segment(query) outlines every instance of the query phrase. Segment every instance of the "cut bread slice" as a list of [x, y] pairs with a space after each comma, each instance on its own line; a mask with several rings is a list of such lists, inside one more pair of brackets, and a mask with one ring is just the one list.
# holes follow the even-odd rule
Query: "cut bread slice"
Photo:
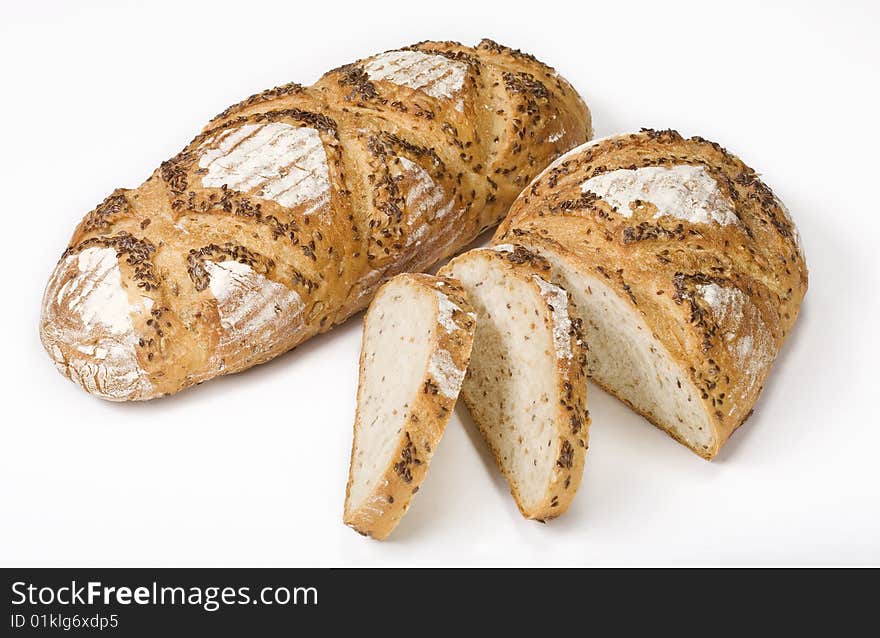
[[344, 511], [344, 522], [362, 534], [381, 540], [391, 533], [406, 512], [426, 473], [429, 462], [442, 436], [457, 399], [471, 353], [475, 324], [475, 316], [459, 284], [451, 279], [419, 274], [402, 274], [392, 279], [379, 290], [365, 315], [353, 444]]
[[470, 251], [452, 260], [439, 273], [459, 280], [478, 316], [473, 352], [462, 389], [462, 397], [509, 484], [513, 496], [524, 517], [543, 521], [560, 515], [568, 508], [580, 483], [588, 441], [589, 416], [586, 409], [585, 348], [579, 321], [564, 289], [546, 281], [550, 268], [547, 261], [519, 246], [510, 245]]

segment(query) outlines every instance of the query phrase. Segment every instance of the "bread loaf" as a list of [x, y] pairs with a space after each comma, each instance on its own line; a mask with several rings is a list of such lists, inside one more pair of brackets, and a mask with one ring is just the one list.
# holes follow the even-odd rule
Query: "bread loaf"
[[137, 189], [117, 189], [81, 221], [49, 281], [42, 308], [41, 340], [59, 369], [90, 393], [110, 400], [141, 400], [167, 395], [219, 375], [233, 373], [271, 359], [364, 308], [382, 282], [403, 271], [420, 271], [451, 254], [500, 220], [519, 191], [556, 156], [591, 137], [590, 113], [565, 79], [530, 56], [486, 40], [473, 48], [447, 42], [427, 42], [385, 53], [331, 71], [309, 88], [289, 83], [249, 98], [217, 115], [196, 138]]
[[695, 136], [687, 140], [674, 131], [645, 130], [584, 144], [555, 161], [518, 198], [493, 241], [518, 242], [546, 258], [552, 266], [552, 280], [568, 290], [581, 314], [588, 345], [588, 374], [599, 384], [705, 459], [713, 458], [731, 434], [750, 416], [779, 349], [792, 328], [807, 287], [807, 270], [797, 231], [785, 206], [746, 164], [719, 145]]
[[524, 517], [540, 520], [555, 518], [567, 510], [581, 482], [588, 439], [589, 415], [586, 409], [585, 347], [579, 322], [565, 290], [545, 280], [550, 273], [550, 263], [520, 246], [500, 245], [492, 249], [476, 249], [457, 257], [440, 270], [440, 274], [458, 279], [465, 290], [478, 318], [473, 350], [461, 392], [468, 409], [509, 484], [515, 500]]
[[349, 478], [346, 494], [344, 522], [359, 532], [380, 540], [386, 538], [401, 520], [425, 476], [431, 459], [439, 443], [456, 402], [470, 357], [475, 325], [475, 316], [458, 283], [453, 280], [417, 274], [400, 274], [384, 285], [376, 295], [365, 316], [356, 415]]

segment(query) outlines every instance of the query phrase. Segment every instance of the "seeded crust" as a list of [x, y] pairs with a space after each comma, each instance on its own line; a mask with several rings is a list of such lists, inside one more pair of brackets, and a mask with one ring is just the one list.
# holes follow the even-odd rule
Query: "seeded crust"
[[[687, 374], [697, 391], [715, 432], [711, 446], [694, 446], [667, 430], [673, 437], [710, 461], [734, 431], [750, 417], [779, 348], [791, 330], [808, 285], [807, 269], [794, 225], [782, 203], [747, 165], [717, 144], [698, 137], [686, 139], [673, 130], [659, 131], [644, 129], [638, 133], [599, 140], [575, 149], [551, 165], [520, 195], [492, 241], [503, 243], [517, 241], [540, 253], [557, 257], [578, 271], [603, 281], [649, 326], [656, 341]], [[630, 218], [617, 214], [611, 205], [580, 188], [587, 179], [615, 170], [685, 164], [703, 167], [733, 204], [736, 224], [692, 223], [668, 216], [654, 218], [655, 205], [638, 201]], [[698, 291], [708, 285], [743, 293], [746, 312], [737, 326], [719, 319]], [[737, 362], [728, 345], [735, 334], [755, 339], [769, 332], [766, 361]], [[651, 414], [643, 414], [649, 421], [666, 430]]]
[[[365, 503], [357, 509], [350, 509], [350, 497], [356, 448], [353, 442], [350, 475], [346, 490], [344, 523], [364, 535], [382, 541], [392, 532], [407, 511], [427, 472], [429, 463], [441, 439], [456, 402], [456, 397], [449, 397], [438, 391], [439, 381], [426, 369], [420, 392], [410, 407], [399, 443], [389, 462], [388, 467]], [[408, 283], [435, 298], [437, 312], [431, 352], [446, 350], [459, 370], [465, 370], [469, 362], [476, 323], [472, 309], [459, 283], [455, 279], [419, 274], [400, 274], [384, 286]], [[456, 308], [450, 317], [456, 328], [451, 332], [439, 323], [440, 311], [438, 293], [442, 295]], [[361, 380], [358, 393], [358, 409], [355, 420], [355, 436], [361, 424], [361, 403], [365, 370], [365, 349], [362, 349], [360, 361]], [[378, 310], [374, 303], [367, 312]]]
[[[407, 49], [445, 57], [467, 66], [460, 103], [390, 82], [370, 80], [363, 67], [374, 57], [332, 70], [310, 87], [289, 83], [251, 97], [219, 113], [182, 152], [165, 162], [137, 189], [118, 189], [78, 224], [63, 257], [77, 256], [88, 246], [105, 246], [117, 250], [123, 288], [132, 304], [146, 304], [147, 311], [131, 314], [134, 355], [141, 381], [136, 389], [112, 393], [90, 383], [87, 391], [110, 400], [144, 400], [171, 394], [219, 375], [235, 373], [266, 361], [327, 330], [364, 308], [381, 284], [400, 272], [424, 270], [468, 244], [482, 231], [498, 223], [520, 190], [553, 159], [592, 136], [589, 110], [571, 86], [548, 67], [519, 52], [486, 40], [473, 48], [450, 42], [422, 42]], [[287, 205], [232, 188], [202, 186], [206, 169], [198, 166], [204, 148], [240, 126], [269, 124], [316, 130], [327, 159], [330, 203], [319, 213], [306, 214], [307, 203]], [[303, 306], [295, 320], [273, 327], [273, 335], [227, 335], [208, 281], [211, 264], [225, 260], [245, 264], [260, 276], [298, 294]], [[40, 339], [63, 373], [103, 366], [92, 359], [67, 329], [69, 310], [58, 302], [56, 292], [77, 275], [75, 259], [62, 259], [49, 282], [43, 304]], [[426, 226], [421, 242], [407, 247], [417, 229], [401, 191], [400, 169], [404, 161], [426, 172], [455, 205], [447, 218], [433, 219], [443, 202], [420, 214]]]
[[[523, 517], [542, 522], [560, 516], [568, 509], [581, 482], [589, 439], [590, 414], [586, 406], [586, 382], [585, 369], [588, 346], [584, 340], [581, 321], [578, 317], [577, 309], [569, 297], [567, 308], [555, 308], [548, 302], [541, 318], [552, 335], [554, 328], [554, 312], [566, 313], [571, 320], [569, 335], [572, 358], [556, 356], [556, 397], [549, 398], [557, 405], [556, 431], [557, 437], [554, 469], [543, 500], [537, 506], [527, 507], [518, 494], [517, 487], [506, 471], [503, 459], [492, 437], [487, 435], [486, 424], [479, 423], [474, 408], [480, 399], [463, 391], [461, 395], [494, 457], [499, 468], [508, 480], [513, 497]], [[537, 295], [544, 295], [535, 280], [536, 276], [549, 282], [550, 264], [537, 254], [518, 244], [505, 247], [475, 249], [456, 257], [439, 271], [439, 275], [452, 277], [458, 264], [474, 259], [490, 259], [502, 264], [511, 277], [515, 277], [534, 287]]]

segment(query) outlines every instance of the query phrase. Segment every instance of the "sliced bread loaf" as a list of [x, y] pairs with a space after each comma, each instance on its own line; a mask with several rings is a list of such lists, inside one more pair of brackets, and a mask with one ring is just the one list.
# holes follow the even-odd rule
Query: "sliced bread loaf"
[[472, 356], [462, 388], [462, 396], [474, 420], [508, 482], [515, 500], [524, 517], [541, 520], [558, 516], [567, 509], [581, 481], [588, 438], [589, 415], [586, 409], [585, 352], [579, 321], [564, 289], [548, 282], [549, 262], [518, 245], [473, 250], [452, 260], [439, 273], [460, 281], [478, 316]]
[[441, 438], [456, 401], [470, 356], [475, 326], [475, 317], [458, 283], [450, 279], [418, 274], [402, 274], [392, 279], [380, 289], [365, 315], [354, 436], [343, 521], [362, 534], [381, 540], [387, 537], [400, 521], [423, 480], [430, 460]]
[[781, 346], [793, 326], [809, 280], [798, 233], [786, 207], [750, 167], [717, 144], [698, 137], [685, 138], [674, 131], [645, 130], [585, 144], [557, 160], [524, 190], [496, 234], [497, 243], [516, 242], [546, 258], [552, 265], [551, 279], [569, 291], [581, 313], [589, 347], [587, 371], [594, 381], [705, 459], [713, 459], [730, 435], [749, 418]]

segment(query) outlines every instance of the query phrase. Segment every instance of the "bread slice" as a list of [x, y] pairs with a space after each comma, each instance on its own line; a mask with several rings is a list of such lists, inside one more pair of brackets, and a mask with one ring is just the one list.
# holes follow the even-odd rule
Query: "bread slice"
[[459, 279], [478, 316], [474, 347], [461, 393], [479, 430], [492, 451], [523, 517], [544, 520], [561, 515], [569, 506], [581, 480], [588, 441], [589, 416], [586, 408], [585, 347], [576, 313], [565, 290], [545, 280], [550, 268], [547, 261], [519, 246], [509, 245], [471, 251], [452, 260], [439, 274]]
[[442, 436], [457, 399], [471, 353], [475, 324], [475, 316], [459, 284], [451, 279], [419, 274], [403, 274], [395, 277], [380, 289], [365, 315], [353, 446], [344, 512], [344, 522], [362, 534], [381, 540], [391, 533], [406, 512], [426, 473], [429, 462]]

